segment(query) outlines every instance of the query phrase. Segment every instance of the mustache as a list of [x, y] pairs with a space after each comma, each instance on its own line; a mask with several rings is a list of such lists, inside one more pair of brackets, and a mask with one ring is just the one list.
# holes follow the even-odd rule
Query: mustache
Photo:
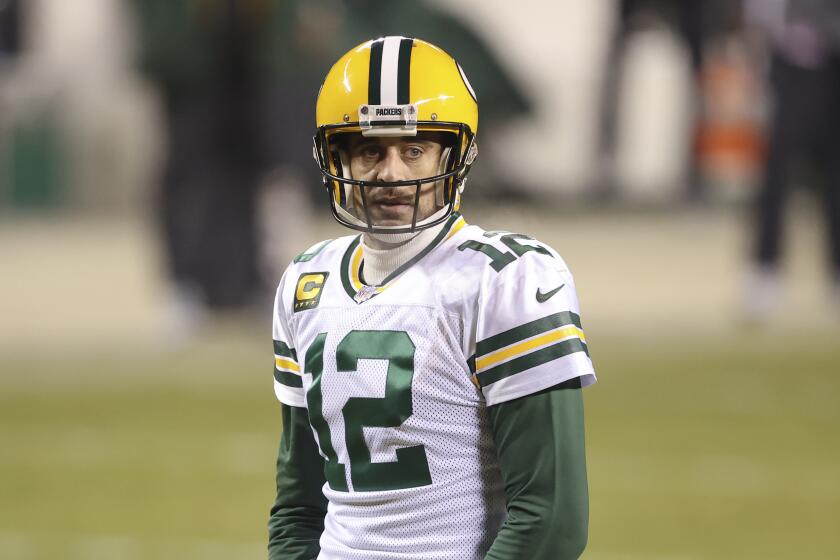
[[366, 197], [368, 204], [400, 204], [413, 205], [415, 201], [415, 194], [414, 192], [402, 194], [400, 193], [384, 192], [386, 193], [368, 193]]

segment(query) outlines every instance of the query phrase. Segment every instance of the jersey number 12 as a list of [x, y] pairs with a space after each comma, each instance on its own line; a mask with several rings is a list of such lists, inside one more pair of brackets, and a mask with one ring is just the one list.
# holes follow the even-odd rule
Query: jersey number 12
[[[398, 427], [413, 413], [411, 392], [414, 373], [414, 360], [415, 346], [406, 332], [354, 330], [348, 333], [336, 347], [337, 375], [356, 372], [359, 359], [388, 360], [385, 394], [384, 398], [351, 397], [342, 409], [345, 428], [345, 442], [350, 462], [350, 477], [355, 491], [380, 491], [410, 488], [432, 484], [424, 445], [396, 448], [396, 462], [373, 462], [363, 434], [363, 427]], [[346, 465], [339, 462], [332, 441], [329, 427], [323, 415], [322, 383], [324, 347], [328, 333], [320, 333], [305, 354], [304, 372], [312, 374], [312, 382], [306, 394], [307, 405], [311, 425], [318, 435], [321, 451], [326, 456], [325, 477], [331, 489], [338, 491], [349, 491], [346, 479]]]

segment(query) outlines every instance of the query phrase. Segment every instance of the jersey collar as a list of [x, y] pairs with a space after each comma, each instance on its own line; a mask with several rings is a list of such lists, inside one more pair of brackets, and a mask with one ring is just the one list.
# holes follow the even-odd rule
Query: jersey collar
[[341, 281], [346, 292], [351, 299], [360, 304], [379, 294], [386, 289], [403, 273], [443, 242], [447, 240], [461, 229], [467, 225], [463, 217], [458, 213], [453, 213], [439, 233], [431, 242], [414, 257], [399, 267], [384, 279], [380, 285], [374, 286], [367, 285], [362, 282], [360, 273], [363, 263], [361, 241], [361, 235], [355, 237], [346, 250], [341, 262]]

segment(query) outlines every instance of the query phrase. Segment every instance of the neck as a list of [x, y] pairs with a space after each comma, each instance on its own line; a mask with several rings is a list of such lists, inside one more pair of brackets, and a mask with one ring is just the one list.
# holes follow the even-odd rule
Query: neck
[[384, 236], [378, 236], [374, 237], [365, 233], [362, 238], [362, 246], [364, 267], [363, 274], [366, 285], [379, 285], [385, 278], [418, 254], [428, 246], [445, 225], [445, 222], [436, 226], [426, 229], [414, 234], [395, 234], [393, 242], [386, 241]]

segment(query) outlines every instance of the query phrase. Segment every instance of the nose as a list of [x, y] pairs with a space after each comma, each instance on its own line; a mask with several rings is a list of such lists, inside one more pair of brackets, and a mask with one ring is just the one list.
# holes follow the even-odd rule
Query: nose
[[405, 179], [405, 165], [400, 156], [398, 148], [394, 146], [389, 146], [385, 151], [376, 168], [376, 180], [381, 181], [397, 181]]

